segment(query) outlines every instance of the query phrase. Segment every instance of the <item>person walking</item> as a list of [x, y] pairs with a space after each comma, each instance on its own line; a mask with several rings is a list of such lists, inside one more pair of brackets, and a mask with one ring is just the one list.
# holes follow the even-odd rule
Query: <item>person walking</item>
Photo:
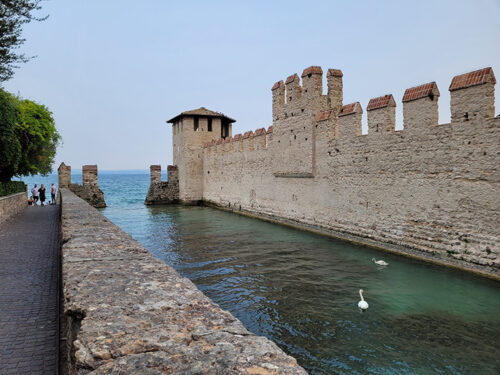
[[56, 191], [57, 191], [56, 187], [54, 183], [52, 183], [51, 188], [51, 204], [56, 204], [56, 199], [55, 201], [56, 195]]
[[45, 196], [46, 189], [42, 183], [41, 186], [38, 191], [39, 193], [40, 200], [41, 202], [41, 206], [44, 206], [45, 198], [46, 200], [46, 194]]
[[36, 206], [39, 198], [39, 192], [37, 188], [37, 184], [35, 184], [31, 191], [34, 201], [33, 205]]

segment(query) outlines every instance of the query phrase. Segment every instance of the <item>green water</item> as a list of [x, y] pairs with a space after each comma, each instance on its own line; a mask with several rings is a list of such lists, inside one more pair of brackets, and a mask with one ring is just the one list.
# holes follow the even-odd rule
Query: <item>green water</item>
[[[230, 213], [204, 207], [144, 206], [143, 202], [149, 182], [149, 175], [125, 176], [100, 174], [99, 178], [108, 206], [103, 213], [152, 252], [191, 280], [209, 297], [241, 320], [250, 331], [268, 337], [296, 359], [311, 374], [500, 374], [500, 283], [473, 275], [424, 263]], [[370, 308], [362, 314], [357, 307], [361, 287]], [[378, 267], [370, 260], [374, 257], [389, 262], [389, 267]]]
[[[148, 220], [139, 233], [129, 229], [148, 249], [190, 279], [209, 297], [239, 318], [251, 332], [268, 337], [293, 356], [312, 374], [499, 374], [500, 292], [497, 283], [470, 275], [355, 246], [288, 228], [208, 208], [194, 207], [148, 207]], [[362, 314], [357, 307], [359, 288], [363, 289], [370, 308]], [[371, 260], [374, 256], [390, 263], [389, 267], [378, 267]]]

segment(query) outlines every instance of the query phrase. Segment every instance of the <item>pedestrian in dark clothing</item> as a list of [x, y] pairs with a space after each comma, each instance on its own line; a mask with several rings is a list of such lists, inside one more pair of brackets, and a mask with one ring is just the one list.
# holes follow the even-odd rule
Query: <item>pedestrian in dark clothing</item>
[[44, 206], [44, 202], [46, 198], [45, 192], [47, 191], [42, 183], [41, 186], [38, 191], [39, 191], [40, 201], [41, 201], [41, 205]]

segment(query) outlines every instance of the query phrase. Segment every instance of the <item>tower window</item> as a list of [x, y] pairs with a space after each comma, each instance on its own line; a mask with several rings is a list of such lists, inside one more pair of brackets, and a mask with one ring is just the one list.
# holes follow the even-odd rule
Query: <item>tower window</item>
[[207, 121], [208, 127], [208, 131], [211, 132], [212, 132], [212, 118], [208, 118]]
[[196, 116], [194, 119], [194, 131], [198, 131], [199, 127], [199, 120]]

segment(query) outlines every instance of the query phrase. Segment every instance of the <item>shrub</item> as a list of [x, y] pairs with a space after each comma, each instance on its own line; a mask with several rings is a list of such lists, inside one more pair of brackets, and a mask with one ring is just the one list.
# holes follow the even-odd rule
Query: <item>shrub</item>
[[26, 185], [21, 181], [8, 181], [6, 182], [0, 182], [0, 197], [9, 195], [26, 191]]

